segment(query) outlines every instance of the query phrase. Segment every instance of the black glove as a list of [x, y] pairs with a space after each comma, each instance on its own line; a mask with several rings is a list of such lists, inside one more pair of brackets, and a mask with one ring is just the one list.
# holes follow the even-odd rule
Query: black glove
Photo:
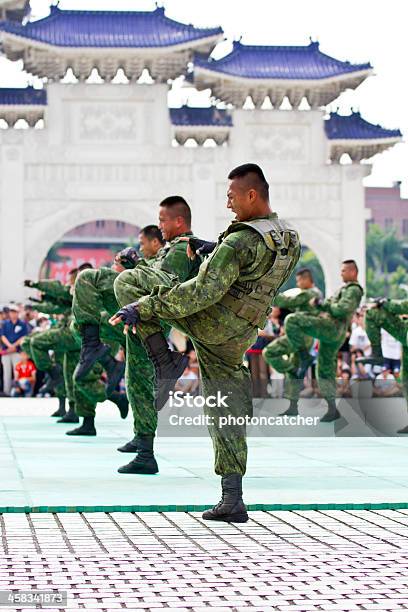
[[215, 248], [217, 244], [216, 242], [207, 241], [194, 237], [189, 237], [189, 244], [190, 248], [194, 255], [206, 255], [212, 252]]
[[120, 309], [113, 317], [120, 317], [125, 325], [134, 326], [141, 322], [140, 316], [138, 308], [138, 302], [134, 302]]
[[388, 302], [388, 298], [381, 297], [383, 298], [376, 298], [373, 300], [376, 305], [377, 308], [381, 308]]
[[33, 282], [35, 281], [29, 280], [24, 280], [24, 286], [27, 287], [33, 287], [35, 283]]
[[121, 265], [127, 269], [133, 269], [140, 258], [136, 248], [134, 247], [127, 247], [117, 254], [117, 259]]

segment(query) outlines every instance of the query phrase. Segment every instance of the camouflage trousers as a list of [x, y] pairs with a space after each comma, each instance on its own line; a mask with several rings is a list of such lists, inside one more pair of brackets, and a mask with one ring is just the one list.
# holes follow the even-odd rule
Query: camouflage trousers
[[[247, 451], [245, 418], [252, 416], [251, 382], [249, 370], [243, 365], [244, 354], [256, 339], [257, 329], [221, 305], [217, 304], [187, 317], [165, 321], [187, 335], [193, 342], [200, 368], [203, 395], [207, 398], [220, 392], [221, 396], [227, 396], [227, 406], [211, 407], [206, 405], [204, 409], [215, 455], [215, 472], [220, 475], [235, 473], [246, 474]], [[161, 271], [156, 275], [156, 271], [137, 268], [122, 272], [115, 281], [115, 293], [120, 305], [123, 306], [135, 301], [146, 295], [158, 284], [170, 286], [175, 282], [175, 278]], [[137, 333], [141, 341], [152, 334], [162, 330], [160, 321], [155, 317], [137, 326]], [[221, 418], [228, 421], [226, 426], [222, 424]]]
[[[27, 353], [30, 359], [35, 363], [32, 351], [31, 344], [33, 338], [40, 334], [45, 333], [48, 331], [46, 330], [42, 332], [38, 332], [33, 335], [26, 336], [23, 340], [21, 346], [22, 350]], [[65, 381], [56, 387], [55, 392], [56, 397], [61, 399], [67, 397]], [[54, 361], [63, 367], [63, 362], [64, 354], [56, 350], [54, 353]]]
[[49, 351], [57, 351], [58, 355], [63, 355], [63, 368], [66, 396], [75, 409], [78, 416], [94, 416], [97, 402], [104, 401], [105, 395], [104, 385], [100, 381], [102, 370], [101, 366], [94, 367], [90, 373], [79, 383], [74, 381], [73, 373], [79, 359], [80, 343], [67, 325], [56, 327], [34, 335], [31, 341], [31, 351], [37, 368], [44, 371], [49, 371], [53, 364]]
[[[277, 371], [284, 374], [284, 397], [292, 401], [298, 400], [300, 392], [302, 388], [302, 381], [299, 381], [296, 375], [297, 368], [299, 367], [299, 361], [297, 353], [292, 352], [291, 346], [286, 335], [282, 335], [269, 343], [267, 347], [263, 350], [263, 356], [267, 364]], [[314, 339], [304, 335], [304, 343], [303, 350], [310, 350]]]
[[125, 380], [127, 396], [132, 409], [135, 435], [149, 434], [154, 435], [157, 427], [157, 414], [154, 407], [154, 370], [143, 345], [137, 337], [126, 337], [123, 333], [124, 325], [112, 326], [108, 323], [108, 318], [114, 314], [120, 307], [114, 294], [114, 282], [119, 273], [109, 268], [102, 268], [98, 270], [84, 270], [78, 277], [75, 284], [73, 307], [76, 325], [87, 324], [100, 324], [100, 336], [103, 342], [115, 341], [126, 347], [126, 361]]
[[285, 320], [285, 331], [291, 348], [294, 353], [304, 349], [308, 336], [319, 340], [319, 347], [317, 365], [317, 379], [322, 396], [328, 401], [334, 400], [336, 396], [336, 382], [337, 354], [345, 339], [346, 335], [346, 330], [344, 324], [341, 320], [336, 320], [327, 314], [320, 315], [298, 312], [287, 316]]
[[373, 352], [381, 353], [381, 329], [384, 329], [402, 344], [402, 369], [401, 374], [404, 397], [408, 400], [408, 339], [407, 335], [408, 331], [408, 321], [402, 320], [398, 314], [391, 313], [383, 308], [372, 308], [367, 310], [365, 318], [366, 324], [366, 331], [371, 343]]

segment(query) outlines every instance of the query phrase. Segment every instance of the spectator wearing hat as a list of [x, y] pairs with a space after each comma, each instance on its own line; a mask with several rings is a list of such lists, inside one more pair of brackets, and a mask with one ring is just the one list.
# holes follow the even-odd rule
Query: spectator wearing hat
[[30, 331], [27, 323], [19, 318], [18, 307], [14, 304], [9, 305], [9, 319], [3, 321], [1, 329], [1, 355], [3, 371], [3, 390], [8, 396], [11, 390], [15, 367], [20, 360], [20, 346], [24, 338]]

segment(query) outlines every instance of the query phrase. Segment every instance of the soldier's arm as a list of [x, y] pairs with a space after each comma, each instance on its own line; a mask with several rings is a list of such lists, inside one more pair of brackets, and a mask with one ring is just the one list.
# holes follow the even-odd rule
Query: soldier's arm
[[239, 276], [240, 268], [239, 256], [236, 249], [226, 239], [202, 264], [196, 277], [185, 282], [176, 285], [172, 288], [158, 287], [148, 296], [139, 299], [139, 310], [142, 320], [147, 320], [155, 315], [163, 319], [175, 319], [184, 317], [204, 309], [220, 300], [227, 292], [229, 288]]
[[179, 279], [182, 284], [190, 275], [192, 264], [191, 260], [187, 257], [187, 250], [188, 242], [180, 241], [172, 245], [162, 262], [161, 269], [172, 274], [175, 274]]
[[395, 314], [408, 314], [408, 300], [388, 300], [383, 304], [383, 308], [389, 312]]
[[305, 290], [295, 296], [286, 296], [282, 294], [278, 294], [275, 298], [273, 304], [275, 306], [289, 310], [294, 310], [298, 308], [306, 307], [311, 299], [316, 296], [316, 293]]
[[65, 314], [67, 311], [67, 305], [63, 304], [50, 300], [42, 300], [36, 308], [40, 312], [47, 314]]
[[70, 288], [67, 286], [62, 284], [60, 281], [56, 280], [46, 279], [48, 280], [40, 280], [33, 284], [33, 287], [39, 290], [44, 293], [51, 298], [58, 300], [68, 301], [68, 302], [72, 301], [72, 297], [70, 294]]
[[326, 311], [330, 313], [333, 317], [338, 318], [345, 318], [355, 311], [358, 307], [360, 303], [362, 295], [361, 290], [357, 286], [353, 285], [344, 290], [340, 299], [338, 302], [332, 302], [327, 305]]

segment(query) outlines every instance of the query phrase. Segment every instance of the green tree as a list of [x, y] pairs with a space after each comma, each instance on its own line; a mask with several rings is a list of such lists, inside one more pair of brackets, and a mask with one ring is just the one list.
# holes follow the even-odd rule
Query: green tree
[[280, 290], [282, 292], [296, 286], [296, 272], [302, 268], [307, 268], [311, 270], [314, 280], [316, 286], [322, 291], [323, 295], [325, 294], [325, 284], [324, 273], [319, 261], [315, 254], [308, 247], [302, 246], [302, 251], [301, 256], [296, 266], [294, 271], [288, 281], [284, 284]]
[[399, 239], [394, 228], [390, 230], [384, 230], [374, 223], [369, 228], [366, 239], [366, 252], [367, 272], [366, 279], [367, 297], [386, 297], [399, 299], [406, 297], [407, 292], [403, 286], [408, 286], [408, 275], [406, 271], [407, 263], [403, 253], [403, 241]]

